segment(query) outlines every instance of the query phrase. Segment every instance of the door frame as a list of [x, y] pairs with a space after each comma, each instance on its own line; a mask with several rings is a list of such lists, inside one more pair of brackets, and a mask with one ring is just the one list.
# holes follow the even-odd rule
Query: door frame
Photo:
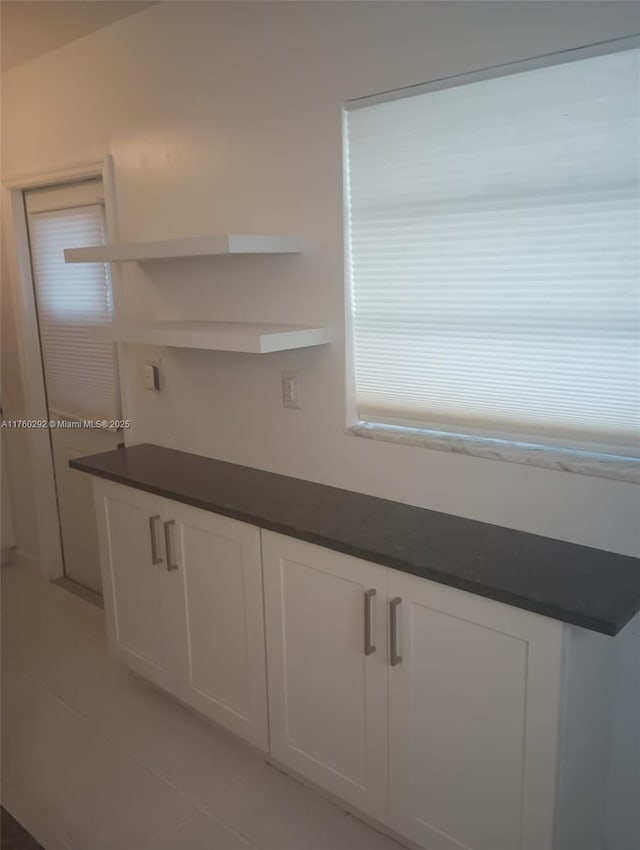
[[[38, 330], [26, 215], [23, 193], [27, 190], [97, 178], [103, 181], [106, 228], [109, 242], [118, 242], [114, 169], [112, 156], [108, 153], [102, 161], [64, 167], [56, 170], [6, 178], [2, 182], [2, 204], [10, 285], [13, 289], [13, 307], [19, 351], [19, 359], [26, 415], [27, 420], [47, 420], [48, 416], [40, 339]], [[40, 575], [46, 580], [52, 581], [64, 577], [64, 569], [52, 449], [49, 429], [31, 428], [26, 432], [35, 504]], [[121, 367], [125, 354], [123, 343], [116, 346], [119, 377], [121, 407], [123, 418], [130, 418], [129, 392], [125, 378], [126, 370]], [[122, 278], [117, 268], [112, 267], [114, 321], [120, 320], [122, 312]], [[131, 435], [125, 431], [125, 443], [131, 442]]]

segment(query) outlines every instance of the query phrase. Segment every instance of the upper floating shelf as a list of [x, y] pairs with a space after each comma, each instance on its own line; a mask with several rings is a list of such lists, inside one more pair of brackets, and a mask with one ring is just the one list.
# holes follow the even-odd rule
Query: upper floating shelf
[[332, 341], [329, 328], [255, 323], [187, 321], [155, 321], [157, 322], [111, 323], [91, 326], [99, 337], [128, 343], [208, 350], [262, 354], [279, 351], [321, 345]]
[[282, 254], [301, 253], [303, 246], [301, 240], [295, 237], [282, 235], [263, 235], [224, 234], [219, 235], [134, 243], [109, 244], [90, 247], [65, 249], [64, 254], [66, 263], [86, 263], [139, 262], [152, 260], [239, 254]]

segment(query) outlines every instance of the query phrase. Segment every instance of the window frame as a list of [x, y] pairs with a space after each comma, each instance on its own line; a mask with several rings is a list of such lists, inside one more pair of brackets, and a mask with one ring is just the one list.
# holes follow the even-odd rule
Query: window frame
[[444, 422], [427, 425], [400, 419], [370, 417], [366, 419], [361, 418], [358, 411], [355, 366], [352, 259], [349, 235], [350, 225], [348, 114], [355, 110], [391, 101], [585, 59], [640, 47], [640, 32], [623, 37], [602, 41], [445, 77], [409, 86], [351, 99], [344, 102], [342, 113], [345, 293], [345, 321], [346, 433], [350, 435], [480, 457], [504, 460], [627, 481], [640, 482], [640, 457], [636, 447], [567, 439], [559, 443], [556, 438], [522, 432], [506, 432], [480, 425], [467, 429]]

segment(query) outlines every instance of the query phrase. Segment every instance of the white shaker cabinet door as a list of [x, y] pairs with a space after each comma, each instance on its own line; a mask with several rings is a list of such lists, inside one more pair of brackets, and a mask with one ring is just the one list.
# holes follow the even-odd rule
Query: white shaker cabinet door
[[552, 850], [554, 799], [561, 674], [562, 625], [555, 621], [389, 569], [388, 576], [391, 651], [389, 677], [390, 826], [429, 850]]
[[166, 561], [164, 547], [163, 525], [166, 500], [158, 496], [100, 479], [93, 479], [107, 629], [111, 651], [134, 671], [163, 687], [171, 689], [172, 670], [164, 639]]
[[167, 501], [169, 573], [175, 581], [171, 596], [171, 609], [165, 624], [167, 638], [178, 652], [179, 694], [181, 699], [226, 728], [264, 750], [268, 749], [264, 627], [259, 529], [247, 524], [182, 504]]
[[277, 534], [262, 531], [271, 748], [273, 758], [305, 778], [374, 817], [384, 821], [387, 809], [387, 706], [386, 627], [384, 603], [386, 570], [382, 567]]

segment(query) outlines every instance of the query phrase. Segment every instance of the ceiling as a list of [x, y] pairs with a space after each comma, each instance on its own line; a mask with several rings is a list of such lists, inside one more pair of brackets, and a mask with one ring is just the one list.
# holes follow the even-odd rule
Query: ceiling
[[158, 1], [141, 2], [130, 0], [1, 0], [0, 5], [0, 38], [1, 56], [0, 69], [4, 71], [30, 60], [152, 5]]

